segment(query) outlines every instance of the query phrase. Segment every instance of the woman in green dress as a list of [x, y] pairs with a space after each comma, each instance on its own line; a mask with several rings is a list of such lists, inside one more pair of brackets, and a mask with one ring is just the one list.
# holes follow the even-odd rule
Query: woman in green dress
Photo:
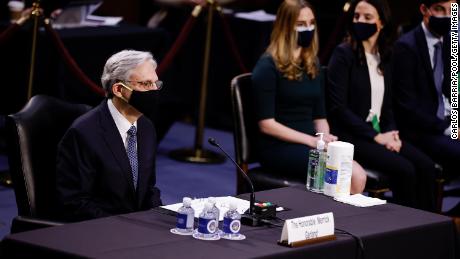
[[[336, 136], [330, 134], [329, 125], [326, 119], [324, 88], [324, 79], [320, 73], [320, 65], [317, 57], [318, 47], [318, 36], [315, 17], [311, 4], [303, 0], [286, 0], [280, 6], [271, 36], [271, 42], [266, 52], [260, 59], [254, 68], [252, 77], [254, 105], [260, 131], [258, 141], [258, 152], [261, 165], [267, 168], [289, 174], [298, 179], [306, 179], [309, 149], [315, 148], [319, 139], [316, 133], [324, 133], [324, 139], [326, 143], [337, 140]], [[354, 162], [353, 167], [351, 193], [361, 193], [365, 186], [366, 174], [360, 165]]]

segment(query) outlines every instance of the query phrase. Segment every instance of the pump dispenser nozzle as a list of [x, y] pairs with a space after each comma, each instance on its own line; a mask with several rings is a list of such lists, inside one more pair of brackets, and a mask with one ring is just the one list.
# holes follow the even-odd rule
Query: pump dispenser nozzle
[[315, 134], [320, 136], [320, 138], [317, 142], [317, 149], [323, 151], [325, 147], [325, 142], [323, 140], [324, 133], [317, 133]]

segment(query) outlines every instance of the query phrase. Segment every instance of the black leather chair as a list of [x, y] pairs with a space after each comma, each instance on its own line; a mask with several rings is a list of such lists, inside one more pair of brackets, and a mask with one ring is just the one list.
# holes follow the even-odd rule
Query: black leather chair
[[45, 227], [60, 225], [57, 215], [55, 187], [56, 159], [57, 145], [67, 129], [76, 118], [89, 110], [90, 106], [79, 104], [70, 104], [50, 96], [38, 95], [31, 98], [24, 108], [17, 113], [8, 116], [6, 122], [8, 157], [18, 210], [18, 216], [13, 219], [11, 231], [13, 233]]
[[[251, 73], [247, 73], [239, 75], [232, 79], [231, 84], [231, 93], [233, 113], [234, 129], [233, 131], [234, 135], [235, 155], [237, 162], [252, 180], [256, 191], [282, 187], [300, 185], [304, 186], [306, 183], [306, 171], [304, 179], [289, 178], [282, 172], [273, 172], [266, 168], [259, 167], [249, 168], [250, 164], [258, 162], [256, 152], [254, 152], [254, 144], [258, 129], [257, 121], [253, 111], [251, 93]], [[372, 197], [381, 197], [385, 191], [389, 191], [388, 184], [388, 178], [376, 171], [366, 170], [368, 179], [366, 185], [366, 190]], [[237, 175], [237, 194], [249, 191], [245, 182], [238, 172]]]

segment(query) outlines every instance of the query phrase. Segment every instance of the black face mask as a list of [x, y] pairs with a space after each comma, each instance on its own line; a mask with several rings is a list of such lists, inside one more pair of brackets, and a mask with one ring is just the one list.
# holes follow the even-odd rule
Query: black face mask
[[443, 36], [447, 34], [450, 30], [450, 25], [451, 27], [450, 21], [451, 23], [451, 17], [441, 17], [431, 16], [429, 19], [429, 26], [430, 30], [439, 36]]
[[298, 42], [298, 46], [305, 48], [309, 47], [313, 39], [315, 30], [313, 29], [301, 29], [301, 31], [297, 30], [298, 35], [297, 40], [298, 38], [297, 44]]
[[160, 91], [155, 90], [145, 91], [139, 91], [133, 90], [130, 99], [128, 103], [136, 109], [147, 117], [147, 118], [152, 119], [157, 107], [158, 101], [158, 99]]
[[356, 22], [358, 23], [353, 23], [353, 32], [357, 40], [362, 41], [369, 39], [369, 38], [377, 32], [377, 27], [376, 23], [368, 23]]

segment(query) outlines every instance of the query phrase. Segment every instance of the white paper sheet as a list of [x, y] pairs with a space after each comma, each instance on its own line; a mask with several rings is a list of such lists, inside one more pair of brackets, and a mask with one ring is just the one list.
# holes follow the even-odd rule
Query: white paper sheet
[[117, 25], [123, 18], [124, 17], [110, 16], [104, 16], [88, 15], [85, 19], [84, 23], [87, 22], [92, 22], [97, 23], [100, 25], [106, 25], [104, 26], [113, 25]]
[[347, 197], [334, 198], [334, 200], [344, 203], [359, 207], [368, 207], [373, 206], [386, 204], [386, 200], [365, 196], [361, 194], [353, 194], [355, 195], [345, 196]]
[[273, 21], [275, 21], [276, 17], [276, 15], [266, 13], [264, 10], [257, 10], [259, 11], [248, 12], [242, 13], [244, 12], [235, 13], [235, 17], [244, 19], [262, 22]]

